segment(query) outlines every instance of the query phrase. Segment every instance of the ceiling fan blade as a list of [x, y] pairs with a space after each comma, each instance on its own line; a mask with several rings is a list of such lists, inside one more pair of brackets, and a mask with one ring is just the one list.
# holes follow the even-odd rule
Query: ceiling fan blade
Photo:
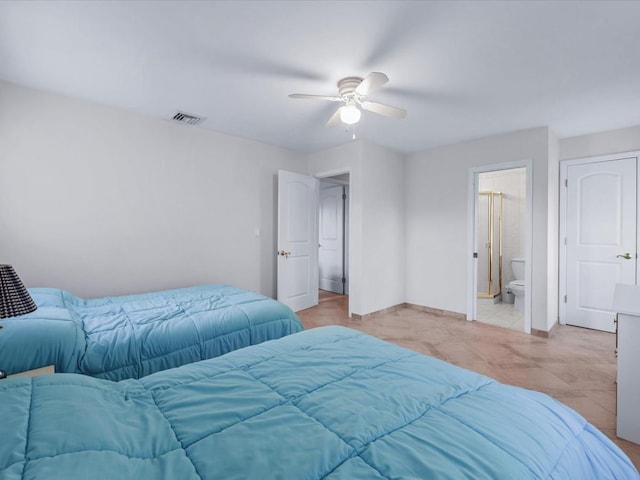
[[364, 96], [383, 85], [389, 81], [388, 77], [383, 73], [377, 72], [373, 72], [365, 78], [362, 81], [355, 90], [355, 94], [356, 93], [361, 96]]
[[396, 107], [386, 105], [376, 102], [366, 101], [362, 101], [361, 105], [363, 109], [379, 114], [390, 117], [399, 118], [403, 118], [407, 116], [407, 111], [403, 109]]
[[337, 125], [341, 123], [341, 119], [340, 114], [341, 110], [345, 107], [341, 107], [336, 110], [336, 111], [328, 121], [326, 124], [326, 127], [332, 127]]
[[337, 101], [343, 101], [342, 97], [336, 96], [315, 95], [305, 94], [289, 94], [290, 99], [291, 98], [312, 99], [318, 100]]

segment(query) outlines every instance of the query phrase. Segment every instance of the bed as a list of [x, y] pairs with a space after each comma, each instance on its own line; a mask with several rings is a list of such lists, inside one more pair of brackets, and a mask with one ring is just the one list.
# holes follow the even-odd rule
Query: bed
[[34, 288], [28, 290], [39, 309], [19, 317], [3, 319], [0, 323], [0, 368], [11, 374], [54, 364], [56, 372], [79, 373], [111, 380], [138, 378], [162, 370], [221, 355], [230, 351], [304, 330], [300, 320], [287, 306], [270, 298], [245, 290], [225, 285], [203, 285], [192, 287], [136, 295], [107, 297], [96, 299], [83, 299], [63, 290], [48, 288]]
[[96, 478], [141, 479], [447, 479], [639, 479], [639, 474], [621, 450], [577, 413], [544, 394], [498, 383], [491, 379], [346, 328], [336, 326], [313, 329], [143, 378], [114, 382], [69, 373], [0, 381], [0, 477], [6, 479], [73, 479]]

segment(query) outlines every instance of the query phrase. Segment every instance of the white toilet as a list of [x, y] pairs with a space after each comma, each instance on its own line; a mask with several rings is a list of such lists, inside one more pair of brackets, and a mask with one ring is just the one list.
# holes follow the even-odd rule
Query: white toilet
[[514, 275], [516, 279], [508, 283], [508, 290], [513, 293], [515, 298], [514, 307], [515, 311], [524, 312], [524, 306], [525, 284], [524, 280], [525, 272], [525, 262], [524, 258], [512, 258], [511, 263], [513, 275]]

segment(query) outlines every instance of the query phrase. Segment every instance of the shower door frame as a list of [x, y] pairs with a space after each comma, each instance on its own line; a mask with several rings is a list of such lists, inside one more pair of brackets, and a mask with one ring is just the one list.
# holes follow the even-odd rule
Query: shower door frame
[[[503, 257], [502, 252], [503, 248], [503, 193], [494, 191], [479, 191], [478, 194], [487, 196], [488, 218], [488, 223], [487, 227], [489, 248], [488, 259], [488, 287], [486, 293], [476, 292], [477, 298], [484, 299], [492, 299], [502, 294], [503, 284]], [[493, 293], [494, 274], [493, 270], [495, 239], [495, 197], [499, 197], [498, 224], [498, 291]]]
[[524, 319], [524, 332], [531, 334], [532, 279], [532, 266], [531, 261], [532, 255], [533, 219], [533, 162], [529, 159], [469, 168], [468, 174], [467, 217], [468, 272], [467, 279], [467, 312], [466, 319], [470, 321], [477, 320], [477, 291], [478, 283], [477, 279], [478, 271], [477, 243], [478, 205], [479, 190], [478, 185], [478, 175], [482, 173], [520, 168], [525, 168], [526, 172], [525, 253], [525, 286]]

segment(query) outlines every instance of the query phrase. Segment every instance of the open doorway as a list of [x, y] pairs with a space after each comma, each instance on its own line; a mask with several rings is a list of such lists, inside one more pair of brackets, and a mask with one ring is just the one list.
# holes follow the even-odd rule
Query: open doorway
[[338, 301], [344, 302], [348, 298], [349, 290], [349, 187], [350, 176], [349, 172], [319, 179], [318, 226], [319, 238], [318, 245], [319, 253], [318, 257], [319, 267], [319, 302]]
[[527, 281], [531, 266], [527, 264], [530, 230], [529, 225], [530, 191], [527, 165], [510, 164], [474, 171], [474, 188], [473, 192], [475, 208], [474, 237], [473, 249], [475, 259], [472, 319], [485, 323], [520, 331], [530, 332], [530, 286]]

